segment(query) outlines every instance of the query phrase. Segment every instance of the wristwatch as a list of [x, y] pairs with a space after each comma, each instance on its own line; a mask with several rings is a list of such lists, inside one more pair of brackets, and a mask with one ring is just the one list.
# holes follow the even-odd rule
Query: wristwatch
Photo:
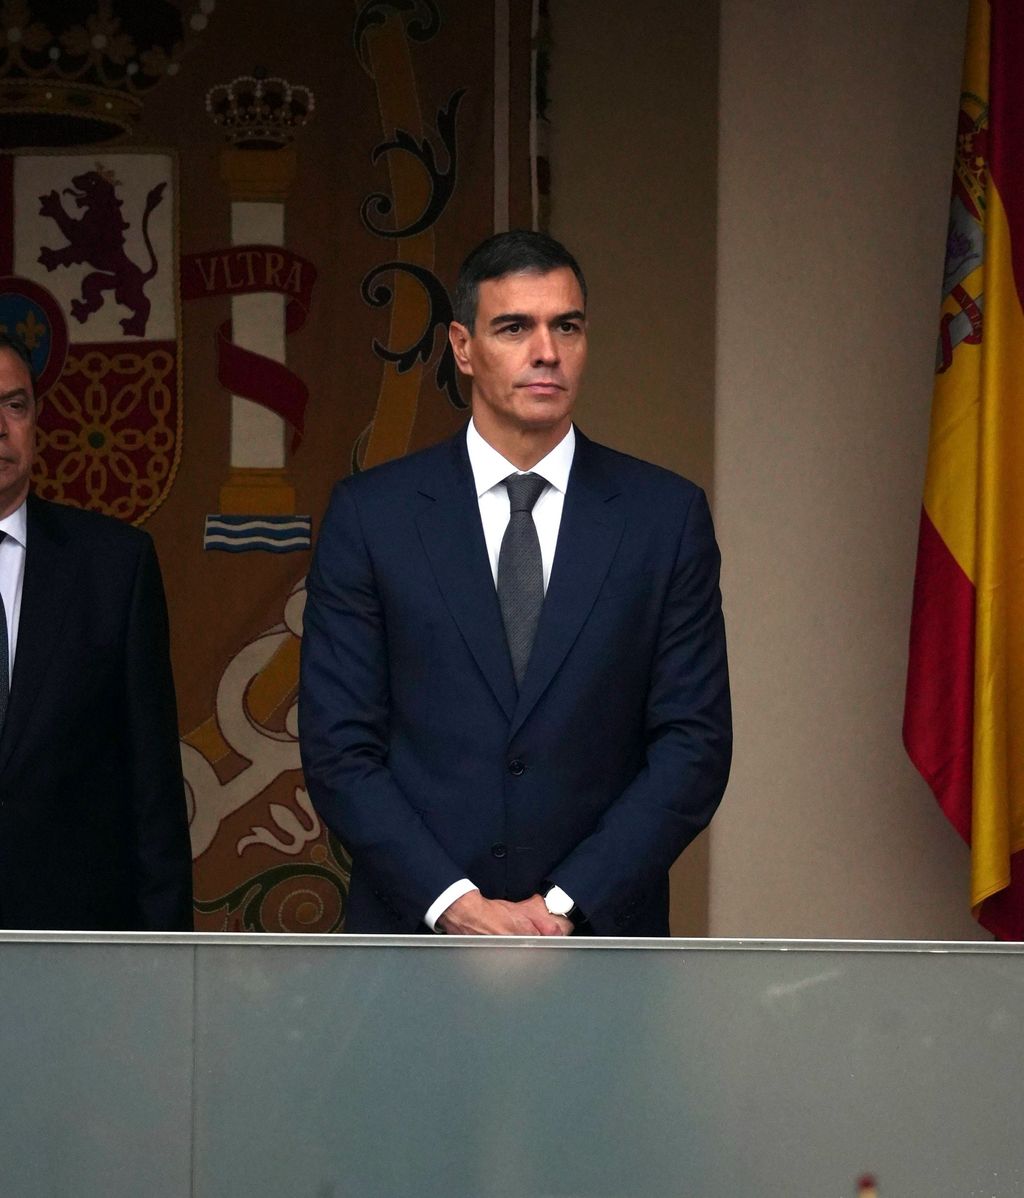
[[582, 915], [570, 896], [560, 887], [554, 884], [550, 884], [541, 892], [547, 911], [551, 914], [568, 918], [575, 928], [582, 920]]

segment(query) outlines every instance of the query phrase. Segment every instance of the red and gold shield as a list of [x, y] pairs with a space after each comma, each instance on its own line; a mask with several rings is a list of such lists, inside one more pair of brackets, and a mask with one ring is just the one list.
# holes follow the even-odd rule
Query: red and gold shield
[[33, 356], [41, 405], [34, 487], [43, 497], [105, 513], [138, 525], [165, 499], [179, 462], [182, 414], [175, 159], [170, 153], [120, 153], [108, 154], [17, 154], [0, 156], [0, 191], [11, 219], [0, 232], [0, 324], [23, 339]]

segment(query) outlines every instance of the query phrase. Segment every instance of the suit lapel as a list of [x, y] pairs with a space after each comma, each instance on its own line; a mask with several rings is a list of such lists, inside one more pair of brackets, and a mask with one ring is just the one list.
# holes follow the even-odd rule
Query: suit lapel
[[592, 444], [576, 429], [577, 442], [560, 525], [553, 568], [525, 678], [518, 699], [509, 736], [514, 736], [547, 688], [579, 634], [591, 610], [622, 537], [625, 520], [614, 501], [620, 487], [602, 471]]
[[460, 433], [442, 448], [441, 469], [424, 475], [418, 488], [426, 502], [417, 522], [422, 542], [446, 604], [478, 666], [509, 720], [516, 707], [516, 689], [485, 543], [464, 433]]
[[28, 500], [26, 557], [18, 635], [9, 705], [0, 742], [0, 772], [5, 768], [12, 751], [27, 735], [41, 682], [54, 652], [65, 613], [67, 590], [73, 583], [73, 572], [69, 567], [67, 537], [52, 518], [48, 506], [31, 495]]

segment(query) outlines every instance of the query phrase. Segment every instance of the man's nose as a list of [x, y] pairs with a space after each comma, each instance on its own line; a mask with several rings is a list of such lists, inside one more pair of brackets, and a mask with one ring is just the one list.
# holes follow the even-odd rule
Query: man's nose
[[534, 333], [531, 345], [531, 353], [532, 361], [536, 364], [555, 364], [559, 359], [557, 343], [550, 329], [545, 326], [538, 326]]

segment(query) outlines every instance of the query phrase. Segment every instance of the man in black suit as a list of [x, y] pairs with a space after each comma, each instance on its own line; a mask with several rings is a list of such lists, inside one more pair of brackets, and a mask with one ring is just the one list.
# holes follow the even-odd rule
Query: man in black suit
[[587, 356], [586, 287], [579, 266], [562, 245], [539, 233], [513, 232], [486, 240], [462, 265], [449, 338], [460, 370], [472, 380], [472, 422], [452, 441], [344, 480], [335, 489], [308, 577], [299, 714], [305, 777], [316, 808], [354, 856], [347, 923], [348, 931], [530, 934], [668, 935], [668, 867], [711, 818], [726, 784], [731, 749], [731, 723], [717, 548], [703, 491], [672, 473], [597, 445], [573, 428], [572, 413]]
[[19, 342], [0, 334], [0, 626], [0, 927], [17, 929], [188, 930], [192, 928], [191, 863], [164, 595], [154, 548], [148, 534], [104, 516], [43, 501], [28, 492], [34, 454], [37, 408], [29, 354]]

